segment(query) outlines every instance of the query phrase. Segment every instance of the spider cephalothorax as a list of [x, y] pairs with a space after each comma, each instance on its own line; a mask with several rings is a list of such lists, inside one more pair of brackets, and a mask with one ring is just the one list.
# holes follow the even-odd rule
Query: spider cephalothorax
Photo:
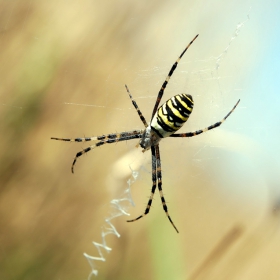
[[180, 129], [187, 120], [192, 111], [193, 105], [193, 100], [190, 94], [178, 94], [169, 99], [159, 108], [158, 107], [169, 80], [183, 55], [198, 36], [197, 34], [192, 41], [187, 46], [173, 65], [166, 78], [158, 94], [152, 114], [150, 126], [148, 125], [137, 104], [131, 95], [127, 86], [125, 85], [128, 94], [141, 120], [146, 129], [123, 132], [91, 137], [87, 137], [71, 139], [67, 138], [58, 138], [52, 137], [51, 139], [57, 140], [82, 142], [87, 141], [98, 141], [97, 143], [77, 153], [71, 168], [73, 174], [74, 172], [74, 166], [77, 160], [77, 158], [97, 147], [106, 144], [135, 139], [140, 138], [139, 144], [143, 148], [143, 152], [150, 149], [152, 157], [152, 185], [151, 194], [144, 213], [136, 218], [128, 221], [131, 222], [138, 220], [149, 213], [155, 191], [158, 188], [164, 210], [169, 220], [177, 232], [178, 231], [171, 218], [163, 195], [162, 188], [161, 159], [160, 159], [159, 142], [166, 137], [190, 137], [195, 136], [207, 131], [215, 128], [221, 125], [234, 110], [240, 101], [239, 99], [232, 110], [220, 121], [203, 129], [192, 132], [182, 133], [174, 133], [179, 129]]
[[155, 146], [159, 144], [159, 143], [162, 138], [152, 129], [151, 125], [148, 125], [148, 126], [144, 131], [142, 135], [140, 142], [139, 140], [139, 144], [143, 149], [142, 151], [144, 152], [150, 149], [152, 147], [150, 146]]

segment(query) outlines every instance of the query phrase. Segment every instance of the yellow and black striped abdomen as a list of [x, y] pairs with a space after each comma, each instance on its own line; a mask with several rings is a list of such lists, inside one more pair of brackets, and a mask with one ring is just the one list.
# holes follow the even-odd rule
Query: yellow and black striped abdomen
[[193, 100], [191, 95], [185, 94], [179, 94], [174, 96], [165, 102], [157, 111], [151, 122], [151, 128], [162, 138], [167, 137], [174, 133], [183, 126], [183, 125], [188, 119], [192, 111], [193, 107]]

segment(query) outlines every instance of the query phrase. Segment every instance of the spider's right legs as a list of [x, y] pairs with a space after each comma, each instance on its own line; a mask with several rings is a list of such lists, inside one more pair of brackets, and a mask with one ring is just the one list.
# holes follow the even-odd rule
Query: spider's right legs
[[145, 127], [148, 127], [148, 125], [144, 117], [137, 104], [136, 101], [135, 101], [130, 93], [129, 89], [128, 89], [127, 85], [125, 85], [127, 92], [132, 102], [132, 103], [136, 110], [141, 120]]
[[52, 140], [66, 141], [71, 142], [80, 142], [95, 141], [95, 140], [99, 141], [103, 140], [105, 141], [109, 139], [113, 139], [120, 138], [132, 135], [138, 134], [142, 132], [141, 130], [133, 130], [135, 131], [130, 131], [126, 132], [116, 133], [99, 136], [88, 137], [74, 138], [61, 138], [51, 137]]
[[120, 133], [110, 134], [99, 136], [92, 137], [76, 138], [72, 139], [64, 138], [56, 138], [52, 137], [51, 139], [56, 140], [66, 141], [75, 142], [79, 142], [90, 141], [99, 140], [99, 142], [98, 142], [93, 145], [88, 147], [77, 153], [72, 164], [71, 170], [73, 174], [74, 172], [74, 166], [78, 158], [79, 157], [95, 148], [96, 147], [106, 144], [108, 144], [122, 141], [135, 139], [137, 138], [141, 138], [143, 133], [143, 130], [133, 130], [135, 131], [122, 132]]
[[97, 140], [101, 140], [104, 138], [99, 139], [100, 137], [104, 137], [102, 136], [93, 136], [95, 137], [91, 137], [75, 138], [71, 139], [67, 138], [61, 138], [51, 137], [52, 140], [54, 140], [67, 141], [72, 142], [81, 142], [92, 141]]

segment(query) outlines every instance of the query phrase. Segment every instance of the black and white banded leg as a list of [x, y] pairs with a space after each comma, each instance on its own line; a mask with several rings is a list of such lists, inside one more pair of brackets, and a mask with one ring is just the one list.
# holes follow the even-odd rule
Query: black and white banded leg
[[163, 208], [168, 218], [172, 225], [178, 233], [179, 233], [178, 229], [177, 229], [172, 220], [168, 212], [168, 210], [162, 189], [162, 180], [161, 165], [159, 147], [157, 144], [154, 148], [154, 146], [151, 147], [152, 159], [152, 185], [151, 194], [148, 201], [146, 208], [143, 214], [134, 219], [130, 220], [127, 220], [127, 222], [133, 222], [143, 217], [149, 213], [153, 201], [154, 193], [155, 195], [156, 186], [158, 186], [159, 193], [160, 195]]
[[74, 142], [98, 141], [100, 141], [93, 145], [88, 147], [77, 153], [73, 161], [71, 168], [72, 173], [74, 173], [74, 166], [78, 158], [84, 154], [92, 150], [96, 147], [101, 146], [105, 144], [109, 144], [127, 140], [138, 139], [136, 138], [141, 138], [143, 133], [143, 130], [134, 130], [132, 131], [117, 133], [91, 137], [77, 138], [70, 139], [66, 138], [57, 138], [53, 137], [50, 139], [56, 140]]
[[178, 234], [179, 232], [172, 220], [168, 212], [168, 210], [166, 202], [163, 194], [162, 187], [162, 178], [161, 165], [160, 154], [159, 147], [158, 145], [154, 148], [156, 149], [156, 153], [157, 171], [157, 176], [158, 188], [161, 199], [162, 205], [165, 212], [168, 218], [175, 230], [176, 230]]
[[132, 102], [132, 103], [136, 110], [141, 120], [145, 127], [148, 127], [148, 125], [145, 118], [139, 108], [136, 102], [133, 98], [131, 94], [130, 93], [129, 89], [128, 89], [127, 85], [125, 85], [127, 92]]
[[153, 200], [153, 199], [155, 192], [157, 184], [157, 171], [156, 173], [157, 167], [157, 162], [156, 158], [155, 147], [153, 146], [151, 146], [152, 162], [152, 187], [150, 196], [145, 210], [143, 214], [134, 219], [128, 220], [126, 221], [129, 222], [133, 222], [140, 219], [141, 218], [148, 214], [150, 210]]
[[179, 133], [170, 135], [170, 137], [192, 137], [200, 134], [212, 129], [219, 127], [230, 115], [235, 109], [240, 101], [240, 99], [239, 99], [231, 111], [220, 121], [203, 129], [192, 132], [183, 133]]
[[151, 120], [152, 120], [157, 111], [158, 107], [164, 93], [164, 91], [168, 83], [170, 78], [177, 67], [178, 64], [180, 60], [188, 49], [198, 36], [198, 33], [193, 39], [187, 46], [176, 61], [172, 66], [163, 84], [162, 85], [157, 97], [156, 103], [155, 103], [151, 118]]

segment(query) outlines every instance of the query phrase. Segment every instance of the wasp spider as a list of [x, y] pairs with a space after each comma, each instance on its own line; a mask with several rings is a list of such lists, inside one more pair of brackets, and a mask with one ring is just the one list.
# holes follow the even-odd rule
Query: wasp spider
[[128, 222], [132, 222], [138, 220], [148, 214], [150, 210], [156, 188], [158, 188], [164, 210], [169, 220], [178, 233], [178, 230], [170, 217], [162, 189], [162, 179], [159, 143], [164, 137], [190, 137], [198, 135], [202, 133], [220, 126], [234, 110], [240, 101], [239, 99], [232, 110], [220, 121], [203, 129], [192, 132], [180, 133], [175, 133], [188, 120], [193, 108], [193, 100], [191, 95], [182, 93], [174, 96], [165, 102], [162, 106], [158, 108], [168, 82], [183, 55], [198, 36], [197, 34], [192, 41], [187, 46], [173, 65], [166, 78], [158, 94], [152, 114], [150, 124], [148, 124], [145, 118], [142, 114], [136, 102], [133, 98], [127, 86], [125, 85], [128, 94], [141, 120], [145, 127], [145, 129], [110, 134], [99, 136], [87, 137], [71, 139], [59, 138], [52, 137], [51, 139], [65, 141], [77, 142], [94, 141], [98, 142], [88, 147], [77, 153], [71, 167], [72, 173], [74, 173], [74, 166], [78, 158], [84, 154], [92, 150], [96, 147], [107, 144], [139, 138], [140, 139], [139, 143], [144, 152], [151, 149], [152, 163], [152, 187], [150, 196], [145, 210], [143, 214], [134, 219], [128, 220]]

